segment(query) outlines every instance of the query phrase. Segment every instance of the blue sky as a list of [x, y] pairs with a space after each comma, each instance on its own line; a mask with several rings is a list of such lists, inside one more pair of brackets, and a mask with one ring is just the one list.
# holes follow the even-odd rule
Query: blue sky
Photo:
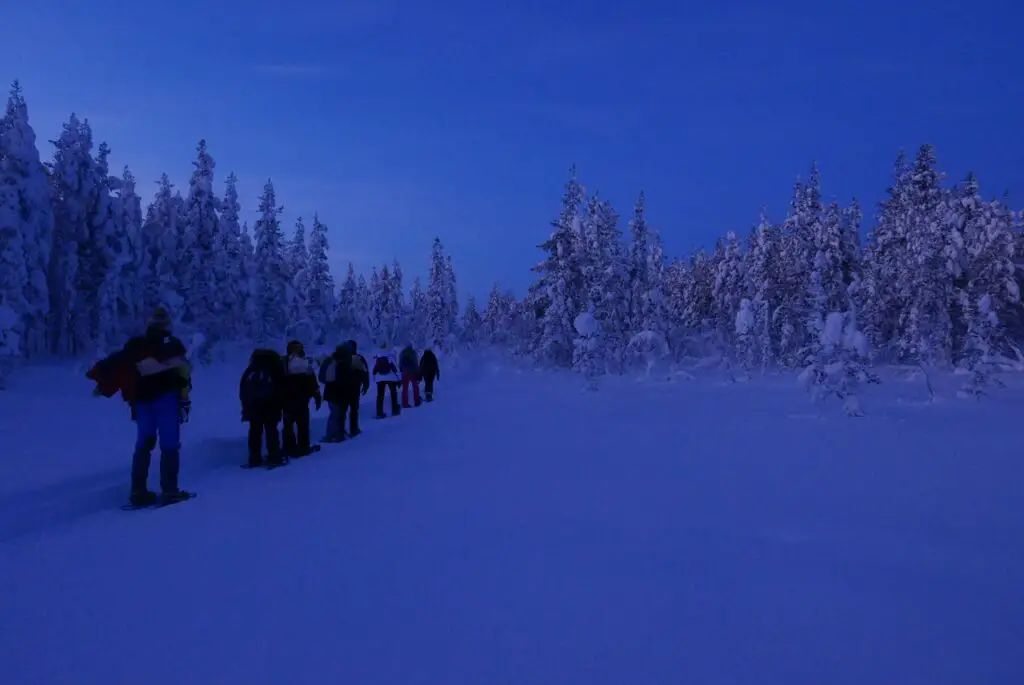
[[568, 167], [575, 162], [586, 187], [602, 191], [627, 216], [639, 189], [646, 190], [651, 221], [662, 231], [668, 253], [682, 255], [730, 230], [747, 231], [764, 205], [777, 219], [786, 207], [793, 180], [818, 159], [826, 197], [879, 201], [898, 149], [933, 142], [942, 167], [955, 178], [975, 169], [987, 194], [1011, 193], [1015, 206], [1024, 206], [1023, 82], [1018, 29], [1024, 10], [1011, 1], [804, 1], [684, 3], [665, 0], [486, 3], [467, 0], [308, 2], [177, 0], [173, 2], [37, 0], [5, 6], [0, 77], [22, 79], [44, 154], [71, 110], [91, 120], [96, 136], [112, 145], [114, 165], [130, 164], [147, 199], [163, 170], [184, 187], [198, 138], [207, 137], [221, 180], [233, 169], [241, 179], [242, 200], [251, 220], [264, 179], [273, 177], [288, 223], [318, 211], [331, 228], [332, 258], [339, 267], [350, 259], [361, 269], [398, 257], [409, 276], [425, 273], [431, 239], [439, 234], [454, 259], [461, 286], [483, 296], [495, 278], [522, 294], [558, 206]]

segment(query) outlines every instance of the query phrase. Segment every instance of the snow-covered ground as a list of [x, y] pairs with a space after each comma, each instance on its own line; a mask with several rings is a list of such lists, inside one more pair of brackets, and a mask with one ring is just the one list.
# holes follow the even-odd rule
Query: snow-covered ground
[[[979, 402], [955, 399], [950, 378], [940, 384], [940, 401], [926, 405], [921, 383], [892, 380], [864, 395], [865, 419], [847, 419], [836, 402], [812, 407], [791, 376], [732, 385], [710, 372], [671, 384], [615, 379], [593, 394], [579, 393], [580, 378], [468, 362], [438, 385], [438, 402], [385, 421], [365, 420], [366, 435], [273, 472], [240, 470], [245, 442], [236, 399], [239, 369], [221, 366], [197, 372], [193, 419], [186, 429], [181, 485], [200, 492], [198, 500], [161, 510], [122, 513], [133, 427], [120, 400], [93, 399], [80, 375], [69, 368], [28, 370], [0, 398], [0, 682], [21, 685], [111, 683], [244, 685], [472, 683], [555, 684], [1024, 684], [1024, 473], [1024, 387], [1015, 385]], [[322, 432], [325, 410], [314, 421], [314, 434]]]

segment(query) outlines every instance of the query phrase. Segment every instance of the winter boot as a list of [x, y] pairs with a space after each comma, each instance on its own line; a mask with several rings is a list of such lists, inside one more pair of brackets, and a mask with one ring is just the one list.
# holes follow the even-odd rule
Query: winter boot
[[143, 507], [150, 506], [156, 503], [158, 495], [154, 492], [144, 489], [138, 491], [134, 491], [131, 493], [129, 501], [132, 506], [137, 507]]
[[195, 496], [195, 493], [180, 490], [162, 493], [160, 497], [160, 504], [163, 505], [173, 504], [179, 502], [189, 499]]

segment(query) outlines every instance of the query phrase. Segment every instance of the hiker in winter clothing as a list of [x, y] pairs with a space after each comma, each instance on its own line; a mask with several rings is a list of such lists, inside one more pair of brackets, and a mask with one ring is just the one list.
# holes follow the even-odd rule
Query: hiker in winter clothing
[[257, 349], [252, 353], [249, 364], [240, 380], [239, 394], [242, 410], [242, 422], [249, 422], [248, 439], [248, 467], [258, 467], [263, 464], [262, 451], [262, 442], [265, 435], [268, 454], [267, 463], [272, 466], [283, 464], [278, 428], [281, 419], [286, 387], [282, 360], [276, 351], [268, 349]]
[[283, 450], [287, 457], [300, 457], [308, 455], [314, 450], [310, 440], [310, 418], [309, 401], [314, 400], [317, 411], [321, 408], [322, 398], [317, 378], [309, 361], [306, 357], [304, 347], [299, 341], [292, 341], [288, 343], [285, 365], [285, 391], [283, 409]]
[[[357, 344], [355, 340], [349, 340], [346, 344], [351, 352], [353, 374], [351, 384], [348, 389], [349, 431], [349, 436], [354, 437], [360, 433], [359, 421], [360, 397], [368, 392], [370, 387], [370, 377], [369, 368], [365, 358], [357, 352]], [[342, 423], [345, 417], [342, 416]]]
[[420, 406], [422, 402], [420, 397], [419, 380], [419, 365], [417, 356], [411, 344], [403, 349], [399, 356], [399, 366], [401, 374], [402, 392], [402, 408], [410, 408], [409, 399], [409, 388], [412, 384], [415, 406]]
[[152, 452], [159, 441], [161, 451], [160, 464], [161, 499], [167, 503], [189, 498], [192, 494], [179, 490], [178, 483], [180, 460], [180, 427], [190, 382], [187, 371], [186, 350], [180, 340], [171, 334], [171, 315], [165, 307], [158, 307], [150, 317], [145, 334], [130, 339], [121, 350], [96, 364], [86, 375], [97, 382], [97, 393], [109, 397], [120, 391], [124, 399], [130, 404], [137, 427], [137, 437], [132, 461], [130, 502], [137, 507], [155, 503], [159, 497], [148, 489], [148, 477]]
[[425, 398], [427, 402], [433, 401], [433, 393], [434, 381], [440, 379], [439, 363], [435, 354], [430, 349], [426, 349], [421, 358], [419, 364], [419, 373], [424, 382]]
[[384, 394], [386, 389], [390, 392], [391, 406], [391, 415], [396, 417], [400, 412], [397, 389], [400, 381], [397, 366], [392, 356], [388, 351], [387, 345], [381, 345], [380, 354], [375, 358], [373, 370], [373, 379], [377, 386], [376, 403], [376, 413], [375, 418], [380, 419], [385, 418], [384, 411]]
[[344, 420], [350, 397], [350, 388], [353, 383], [354, 370], [352, 366], [352, 355], [349, 346], [344, 344], [338, 346], [332, 355], [325, 360], [320, 370], [319, 380], [324, 383], [323, 397], [329, 407], [329, 414], [324, 442], [340, 442], [345, 439]]

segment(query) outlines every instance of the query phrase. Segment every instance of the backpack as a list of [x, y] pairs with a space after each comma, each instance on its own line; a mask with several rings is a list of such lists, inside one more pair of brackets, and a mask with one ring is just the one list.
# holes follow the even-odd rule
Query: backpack
[[373, 375], [386, 375], [393, 372], [393, 364], [387, 356], [381, 356], [376, 358], [373, 370]]
[[332, 358], [327, 358], [321, 365], [319, 371], [318, 380], [323, 384], [334, 382], [336, 373], [335, 364], [335, 360]]
[[253, 405], [263, 404], [272, 400], [275, 394], [275, 385], [274, 380], [270, 372], [265, 369], [260, 369], [252, 372], [246, 380], [245, 387], [246, 405]]
[[352, 368], [358, 373], [367, 373], [367, 368], [365, 360], [361, 355], [355, 354], [352, 358]]

